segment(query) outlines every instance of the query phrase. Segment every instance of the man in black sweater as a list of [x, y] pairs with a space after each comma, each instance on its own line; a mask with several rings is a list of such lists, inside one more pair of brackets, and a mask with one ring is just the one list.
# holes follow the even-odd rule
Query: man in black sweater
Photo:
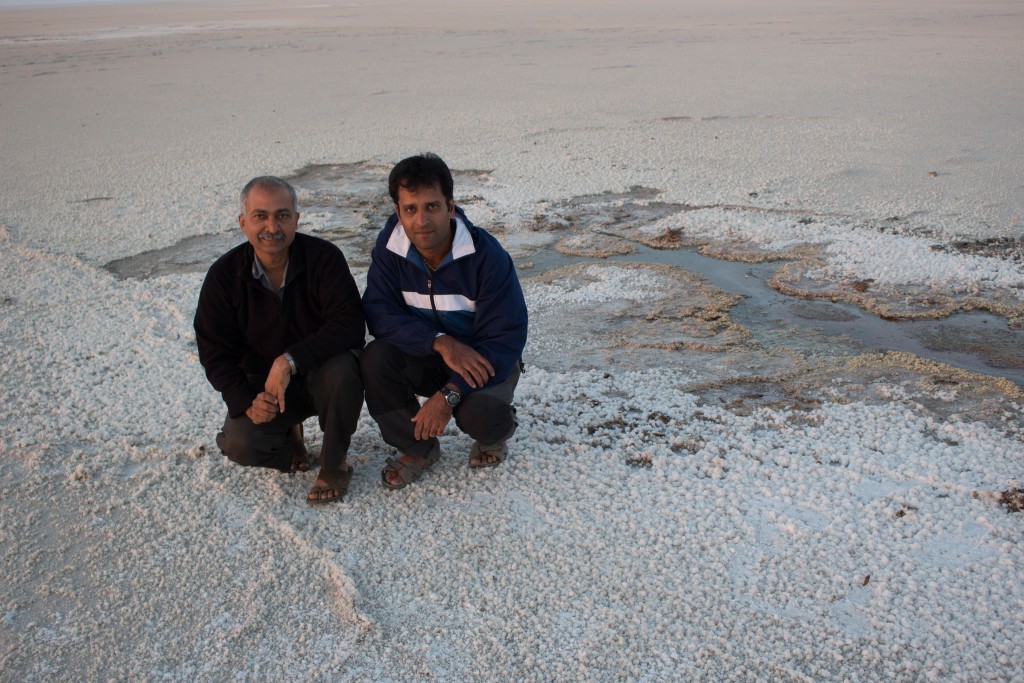
[[365, 341], [365, 325], [359, 294], [342, 252], [330, 242], [297, 232], [299, 216], [294, 188], [280, 177], [264, 176], [252, 179], [241, 192], [239, 224], [248, 241], [224, 254], [211, 267], [202, 286], [194, 322], [200, 361], [212, 386], [221, 393], [229, 411], [216, 443], [229, 459], [244, 466], [268, 467], [291, 472], [309, 469], [301, 429], [302, 420], [316, 414], [324, 434], [319, 475], [306, 499], [313, 504], [336, 501], [346, 494], [352, 471], [347, 464], [347, 451], [360, 414], [364, 394], [356, 358]]

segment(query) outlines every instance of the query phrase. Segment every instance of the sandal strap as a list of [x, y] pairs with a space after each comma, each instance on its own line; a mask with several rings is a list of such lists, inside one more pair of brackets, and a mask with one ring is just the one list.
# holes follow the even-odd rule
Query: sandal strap
[[[426, 457], [422, 465], [415, 462], [408, 462], [391, 458], [386, 458], [384, 467], [381, 474], [387, 488], [402, 488], [420, 479], [427, 468], [436, 463], [440, 457], [440, 447], [435, 447]], [[387, 482], [387, 472], [394, 472], [402, 478], [402, 483], [393, 485]]]
[[400, 475], [405, 483], [410, 483], [416, 480], [422, 475], [424, 468], [413, 462], [406, 462], [389, 458], [386, 461], [386, 469], [390, 469]]
[[316, 482], [310, 490], [311, 494], [315, 493], [317, 494], [332, 489], [338, 492], [335, 497], [324, 499], [318, 497], [311, 499], [307, 497], [307, 503], [317, 505], [339, 501], [343, 499], [348, 492], [349, 485], [353, 474], [353, 470], [350, 465], [343, 470], [328, 470], [326, 473], [322, 468], [317, 479], [323, 481], [325, 485], [318, 485]]
[[349, 485], [353, 474], [353, 468], [350, 465], [343, 470], [332, 470], [325, 472], [322, 468], [317, 478], [322, 478], [325, 482], [329, 484], [329, 488], [333, 488], [337, 490], [342, 494], [347, 491]]

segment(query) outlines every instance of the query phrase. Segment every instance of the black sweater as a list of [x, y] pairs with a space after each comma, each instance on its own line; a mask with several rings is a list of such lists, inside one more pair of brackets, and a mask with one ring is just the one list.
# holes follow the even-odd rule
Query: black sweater
[[248, 383], [247, 374], [266, 376], [275, 358], [288, 350], [301, 373], [308, 373], [333, 356], [350, 349], [362, 348], [365, 340], [365, 325], [359, 294], [342, 252], [333, 243], [297, 232], [289, 250], [289, 259], [282, 301], [251, 275], [255, 251], [247, 242], [227, 252], [212, 265], [203, 284], [194, 321], [200, 361], [212, 386], [221, 393], [232, 417], [240, 415], [250, 406], [257, 393]]

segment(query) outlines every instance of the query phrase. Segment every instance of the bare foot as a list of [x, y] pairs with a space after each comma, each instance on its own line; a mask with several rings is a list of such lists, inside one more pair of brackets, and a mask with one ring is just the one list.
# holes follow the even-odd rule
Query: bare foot
[[300, 423], [292, 426], [289, 433], [288, 439], [292, 449], [292, 457], [291, 472], [303, 472], [308, 471], [310, 467], [307, 450], [304, 443], [303, 425]]
[[469, 462], [470, 467], [485, 467], [493, 464], [497, 464], [500, 460], [497, 454], [490, 452], [479, 452], [481, 453], [471, 455]]

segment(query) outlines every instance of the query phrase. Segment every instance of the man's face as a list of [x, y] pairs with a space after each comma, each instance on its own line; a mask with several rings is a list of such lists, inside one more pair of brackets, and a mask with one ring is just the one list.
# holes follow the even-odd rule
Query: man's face
[[437, 185], [419, 187], [414, 190], [399, 187], [396, 212], [408, 238], [421, 254], [433, 258], [443, 257], [449, 251], [452, 234], [451, 220], [454, 215], [454, 202], [446, 199]]
[[245, 213], [239, 216], [239, 222], [241, 229], [254, 249], [261, 262], [265, 265], [287, 253], [297, 230], [299, 215], [295, 210], [288, 192], [282, 189], [254, 187], [249, 193], [245, 203]]

